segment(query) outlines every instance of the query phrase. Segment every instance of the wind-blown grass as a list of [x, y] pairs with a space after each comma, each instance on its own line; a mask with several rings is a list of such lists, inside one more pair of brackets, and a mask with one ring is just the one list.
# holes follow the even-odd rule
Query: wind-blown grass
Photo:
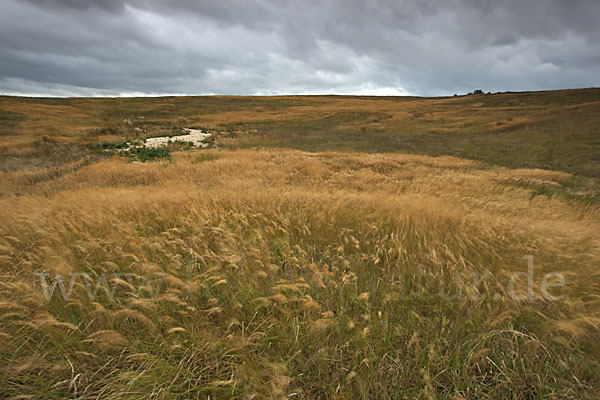
[[[32, 179], [29, 172], [4, 173], [0, 203], [0, 396], [54, 399], [231, 398], [595, 398], [600, 387], [599, 307], [600, 215], [597, 206], [585, 202], [537, 193], [540, 187], [569, 191], [562, 185], [574, 177], [566, 172], [496, 167], [457, 158], [392, 154], [310, 153], [286, 150], [173, 152], [171, 162], [132, 163], [118, 157], [69, 169], [48, 179]], [[527, 255], [534, 256], [533, 299], [517, 300], [507, 287], [511, 274], [527, 271]], [[43, 278], [50, 284], [56, 276], [77, 276], [68, 300], [56, 289], [49, 302], [44, 297]], [[542, 278], [549, 272], [561, 272], [566, 285], [549, 289], [563, 300], [550, 301], [542, 292]], [[514, 286], [520, 296], [527, 290], [525, 281]], [[102, 278], [115, 293], [103, 290]], [[88, 289], [99, 289], [91, 299]]]

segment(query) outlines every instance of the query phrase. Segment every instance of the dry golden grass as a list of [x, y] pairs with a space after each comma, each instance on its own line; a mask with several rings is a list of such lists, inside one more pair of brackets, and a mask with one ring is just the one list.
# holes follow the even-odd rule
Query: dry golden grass
[[[148, 398], [468, 398], [594, 398], [600, 391], [600, 297], [600, 211], [597, 206], [556, 196], [538, 195], [538, 187], [559, 188], [572, 177], [568, 172], [494, 167], [464, 159], [401, 154], [313, 153], [289, 150], [214, 150], [175, 152], [171, 162], [133, 163], [118, 157], [61, 169], [60, 173], [38, 180], [32, 171], [5, 172], [1, 184], [0, 217], [0, 397], [137, 399]], [[526, 255], [534, 255], [534, 299], [519, 300], [512, 297], [507, 285], [512, 274], [527, 271]], [[47, 284], [59, 273], [69, 290], [69, 274], [76, 277], [68, 300], [62, 297], [58, 287], [47, 302], [38, 272], [47, 274]], [[561, 272], [566, 285], [549, 289], [564, 299], [552, 301], [542, 293], [542, 278], [549, 272]], [[515, 292], [526, 293], [526, 282], [517, 282]]]
[[[589, 177], [600, 178], [600, 89], [573, 90], [529, 93], [505, 93], [489, 95], [442, 98], [315, 96], [246, 97], [224, 96], [114, 99], [32, 99], [0, 96], [0, 171], [57, 166], [65, 162], [74, 162], [88, 155], [99, 157], [94, 145], [119, 143], [149, 136], [163, 136], [183, 127], [202, 127], [212, 129], [214, 145], [223, 148], [283, 147], [309, 151], [398, 152], [433, 155], [450, 155], [515, 168], [541, 168], [565, 171]], [[595, 192], [577, 196], [598, 200]]]

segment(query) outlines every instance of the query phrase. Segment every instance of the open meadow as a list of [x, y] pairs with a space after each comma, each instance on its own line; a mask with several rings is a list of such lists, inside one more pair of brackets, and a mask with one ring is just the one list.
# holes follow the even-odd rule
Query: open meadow
[[[563, 91], [462, 96], [441, 98], [314, 96], [266, 97], [196, 97], [67, 99], [0, 97], [0, 398], [71, 399], [350, 399], [487, 399], [595, 399], [600, 394], [600, 88]], [[123, 152], [123, 144], [154, 136], [179, 135], [184, 128], [209, 130], [208, 147], [200, 149], [174, 142], [164, 151]]]

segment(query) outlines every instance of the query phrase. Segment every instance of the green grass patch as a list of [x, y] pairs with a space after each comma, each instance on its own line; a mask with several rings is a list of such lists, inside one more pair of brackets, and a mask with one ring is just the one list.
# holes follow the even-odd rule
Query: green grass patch
[[135, 147], [124, 151], [123, 154], [133, 159], [143, 162], [162, 159], [171, 160], [171, 156], [169, 150], [166, 148], [139, 148]]

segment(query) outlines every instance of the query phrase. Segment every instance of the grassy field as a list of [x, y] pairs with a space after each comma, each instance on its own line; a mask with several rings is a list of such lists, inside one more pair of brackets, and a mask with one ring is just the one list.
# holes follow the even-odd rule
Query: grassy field
[[12, 170], [38, 163], [40, 167], [57, 164], [61, 158], [74, 160], [81, 156], [81, 146], [87, 143], [114, 143], [138, 137], [163, 135], [181, 127], [203, 127], [224, 133], [219, 139], [224, 148], [282, 147], [308, 151], [406, 152], [433, 156], [447, 155], [484, 161], [489, 164], [521, 168], [539, 168], [561, 170], [585, 176], [600, 178], [600, 88], [563, 91], [501, 94], [442, 98], [315, 96], [273, 97], [191, 97], [116, 99], [40, 99], [0, 97], [0, 134], [4, 141], [0, 145], [0, 169]]
[[[583, 90], [435, 98], [281, 97], [188, 97], [129, 99], [39, 99], [0, 97], [0, 398], [73, 399], [222, 399], [226, 398], [499, 399], [597, 398], [600, 394], [600, 207], [600, 90]], [[146, 161], [117, 155], [110, 147], [126, 141], [178, 132], [182, 127], [211, 129], [212, 148], [194, 150], [171, 146], [169, 157]]]

